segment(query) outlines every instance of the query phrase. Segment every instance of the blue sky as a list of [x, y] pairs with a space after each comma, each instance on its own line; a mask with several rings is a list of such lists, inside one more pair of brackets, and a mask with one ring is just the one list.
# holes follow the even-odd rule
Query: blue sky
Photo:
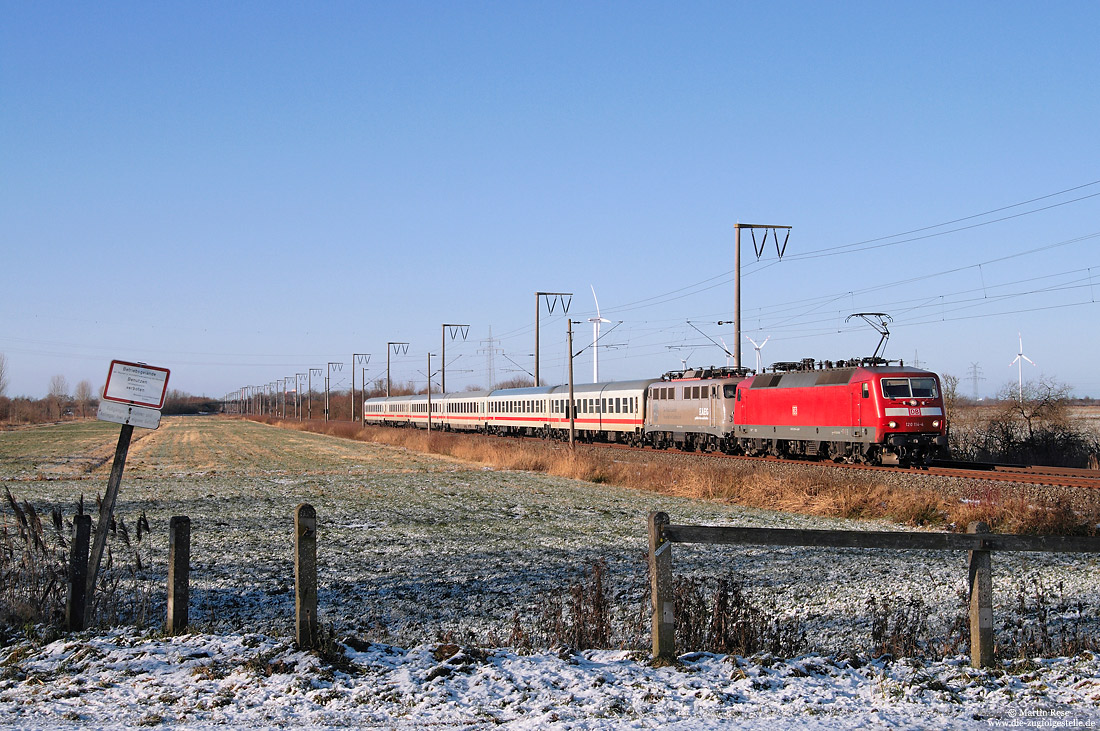
[[[44, 395], [54, 374], [102, 385], [113, 357], [171, 368], [171, 387], [215, 397], [371, 352], [368, 379], [384, 376], [387, 341], [409, 341], [408, 353], [391, 358], [395, 381], [423, 381], [427, 352], [440, 353], [443, 322], [471, 324], [468, 336], [447, 343], [448, 389], [486, 383], [491, 326], [496, 381], [533, 370], [535, 291], [571, 291], [577, 351], [592, 338], [593, 285], [605, 318], [600, 379], [648, 378], [682, 365], [724, 364], [727, 356], [698, 331], [734, 347], [732, 284], [734, 227], [736, 221], [793, 226], [782, 262], [771, 246], [757, 262], [749, 237], [743, 239], [743, 331], [765, 345], [764, 362], [871, 354], [879, 338], [867, 325], [844, 321], [853, 311], [887, 312], [894, 317], [887, 355], [961, 377], [967, 394], [972, 363], [981, 367], [980, 393], [992, 393], [1016, 379], [1017, 332], [1036, 366], [1024, 375], [1054, 377], [1082, 395], [1100, 396], [1100, 352], [1092, 325], [1100, 311], [1100, 85], [1096, 3], [648, 3], [642, 2], [4, 3], [0, 37], [0, 234], [4, 259], [0, 349], [9, 363], [8, 395]], [[542, 309], [541, 376], [551, 384], [565, 380], [565, 319]], [[591, 348], [576, 358], [577, 382], [591, 381]], [[743, 362], [755, 362], [752, 345], [743, 339]], [[350, 365], [333, 382], [347, 388]]]

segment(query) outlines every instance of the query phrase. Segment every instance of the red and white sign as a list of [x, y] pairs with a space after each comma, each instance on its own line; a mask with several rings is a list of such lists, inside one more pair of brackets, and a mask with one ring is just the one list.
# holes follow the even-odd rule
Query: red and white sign
[[157, 409], [161, 409], [164, 403], [170, 371], [166, 368], [161, 368], [140, 363], [135, 363], [112, 360], [107, 382], [104, 388], [103, 399], [120, 403]]

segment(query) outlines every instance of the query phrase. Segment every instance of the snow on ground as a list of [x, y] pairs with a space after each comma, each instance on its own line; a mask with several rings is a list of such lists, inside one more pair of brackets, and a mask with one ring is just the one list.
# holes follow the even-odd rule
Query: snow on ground
[[0, 692], [1, 724], [25, 729], [88, 728], [119, 729], [154, 726], [256, 728], [303, 727], [583, 729], [712, 728], [990, 728], [1023, 720], [1030, 726], [1086, 727], [1100, 723], [1100, 659], [1092, 657], [1023, 663], [1007, 672], [971, 670], [962, 658], [937, 663], [873, 662], [858, 668], [817, 654], [784, 661], [763, 657], [749, 659], [700, 653], [684, 655], [679, 665], [656, 668], [625, 651], [544, 651], [521, 656], [513, 651], [420, 645], [405, 649], [379, 643], [340, 647], [344, 658], [334, 664], [293, 648], [289, 640], [251, 634], [227, 635], [198, 634], [169, 638], [124, 628], [102, 636], [74, 635], [34, 649], [25, 643], [6, 648]]
[[[170, 516], [191, 517], [191, 634], [170, 639], [148, 630], [126, 629], [67, 635], [53, 641], [10, 638], [0, 641], [0, 725], [24, 728], [129, 728], [143, 726], [458, 728], [746, 728], [991, 727], [1003, 721], [1036, 728], [1100, 723], [1100, 660], [1093, 656], [1018, 662], [995, 670], [972, 671], [963, 657], [938, 662], [866, 660], [871, 653], [869, 597], [918, 608], [932, 646], [949, 645], [966, 581], [966, 555], [958, 553], [675, 545], [676, 576], [698, 578], [734, 576], [774, 620], [799, 627], [806, 637], [805, 653], [791, 660], [685, 653], [676, 667], [649, 666], [645, 563], [647, 513], [664, 509], [674, 523], [876, 530], [903, 529], [889, 524], [817, 519], [696, 501], [533, 474], [497, 471], [393, 449], [225, 420], [172, 419], [133, 447], [116, 512], [132, 526], [144, 510], [153, 529], [138, 550], [146, 567], [125, 587], [150, 628], [163, 624], [165, 547]], [[1053, 631], [1075, 626], [1094, 637], [1100, 634], [1097, 559], [1051, 554], [994, 554], [994, 605], [998, 643], [1005, 644], [1042, 611]], [[516, 623], [527, 633], [539, 629], [541, 606], [581, 579], [594, 561], [606, 562], [615, 612], [614, 651], [484, 649], [505, 644]], [[322, 657], [293, 650], [293, 513], [301, 501], [317, 508], [320, 618], [325, 627], [348, 642]], [[48, 452], [15, 459], [6, 451], [0, 434], [0, 479], [22, 500], [66, 509], [102, 489], [108, 463], [87, 479], [63, 471], [83, 457]], [[115, 544], [119, 566], [129, 553]]]

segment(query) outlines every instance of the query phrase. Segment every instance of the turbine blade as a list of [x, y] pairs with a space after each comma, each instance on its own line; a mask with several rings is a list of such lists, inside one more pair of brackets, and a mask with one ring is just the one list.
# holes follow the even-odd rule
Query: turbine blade
[[597, 312], [597, 318], [602, 318], [600, 311], [595, 291], [593, 285], [590, 285], [593, 295], [596, 306]]

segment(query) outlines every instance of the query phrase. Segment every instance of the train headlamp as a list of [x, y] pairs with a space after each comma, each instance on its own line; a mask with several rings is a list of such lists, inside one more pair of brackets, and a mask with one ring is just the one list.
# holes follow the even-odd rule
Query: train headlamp
[[888, 427], [892, 429], [897, 427], [897, 422], [895, 421], [891, 421], [889, 422], [888, 423]]

